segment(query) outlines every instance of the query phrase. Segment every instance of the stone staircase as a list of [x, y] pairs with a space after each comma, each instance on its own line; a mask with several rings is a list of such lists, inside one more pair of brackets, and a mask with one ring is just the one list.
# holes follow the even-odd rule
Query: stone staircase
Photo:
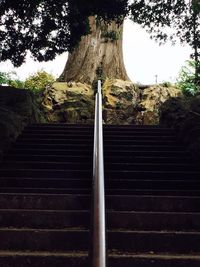
[[[108, 267], [200, 267], [200, 167], [190, 157], [176, 139], [172, 130], [155, 126], [104, 126], [104, 133], [107, 227]], [[28, 126], [9, 152], [7, 152], [0, 168], [0, 267], [88, 267], [88, 259], [92, 173], [93, 127], [84, 125], [46, 124]]]

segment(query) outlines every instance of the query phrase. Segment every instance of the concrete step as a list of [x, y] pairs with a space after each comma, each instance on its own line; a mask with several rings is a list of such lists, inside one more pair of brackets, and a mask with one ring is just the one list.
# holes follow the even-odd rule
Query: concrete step
[[158, 180], [162, 179], [177, 180], [189, 180], [187, 179], [195, 180], [200, 178], [200, 172], [198, 171], [194, 171], [186, 172], [188, 171], [162, 170], [145, 170], [141, 171], [137, 170], [121, 170], [123, 171], [115, 170], [107, 170], [109, 171], [105, 171], [105, 174], [108, 179], [146, 179], [144, 180], [150, 179], [154, 180], [158, 179]]
[[176, 163], [160, 162], [162, 163], [152, 162], [148, 163], [144, 162], [136, 163], [108, 163], [105, 162], [105, 171], [108, 170], [115, 170], [124, 171], [122, 170], [129, 171], [141, 171], [139, 170], [148, 171], [152, 171], [156, 170], [159, 171], [165, 171], [163, 170], [170, 171], [186, 171], [184, 172], [191, 171], [198, 171], [200, 170], [198, 165], [189, 163]]
[[58, 170], [38, 169], [28, 169], [24, 168], [18, 169], [8, 169], [1, 168], [0, 171], [0, 177], [6, 178], [7, 177], [22, 177], [26, 176], [31, 178], [35, 177], [35, 178], [39, 177], [48, 178], [58, 178], [77, 179], [91, 179], [92, 177], [92, 171], [84, 170], [77, 170], [76, 168], [73, 170]]
[[[196, 231], [200, 231], [200, 213], [162, 212], [149, 212], [111, 211], [107, 210], [106, 216], [107, 220], [107, 229], [118, 229], [140, 231], [185, 231], [183, 232]], [[1, 227], [22, 229], [26, 228], [43, 229], [64, 229], [68, 228], [73, 229], [89, 229], [90, 225], [90, 214], [89, 210], [44, 210], [9, 209], [0, 209], [0, 219]]]
[[[24, 134], [26, 135], [30, 134], [37, 135], [37, 134], [42, 135], [48, 134], [53, 135], [65, 135], [65, 136], [69, 135], [73, 135], [74, 137], [83, 136], [93, 136], [94, 134], [94, 129], [92, 128], [76, 128], [78, 129], [72, 128], [68, 128], [58, 127], [60, 128], [51, 127], [43, 128], [38, 127], [36, 128], [27, 128], [23, 130], [22, 135]], [[162, 130], [158, 130], [152, 129], [148, 130], [140, 129], [126, 129], [128, 130], [121, 128], [117, 129], [105, 129], [104, 127], [103, 132], [106, 137], [111, 136], [147, 136], [159, 136], [167, 136], [171, 137], [171, 136], [175, 137], [175, 132], [170, 130], [171, 131], [167, 130], [166, 131]]]
[[[136, 170], [130, 170], [128, 171], [124, 170], [118, 171], [120, 170], [105, 170], [105, 176], [108, 179], [141, 179], [148, 180], [146, 179], [158, 180], [162, 179], [185, 180], [191, 179], [192, 180], [196, 180], [200, 178], [200, 171], [181, 171], [158, 170], [160, 171], [152, 170], [146, 170], [142, 171]], [[6, 168], [0, 168], [0, 178], [13, 177], [24, 177], [26, 176], [30, 178], [36, 177], [51, 178], [56, 178], [77, 179], [91, 179], [92, 175], [92, 170], [88, 170], [84, 169], [78, 171], [75, 165], [73, 169], [68, 170], [52, 169], [46, 169], [26, 168], [28, 167], [12, 169]]]
[[[118, 144], [122, 147], [126, 145], [137, 146], [145, 146], [143, 145], [152, 146], [171, 146], [180, 147], [179, 143], [177, 141], [171, 140], [165, 139], [167, 140], [163, 140], [159, 138], [159, 140], [155, 138], [156, 139], [133, 139], [129, 140], [125, 139], [122, 140], [117, 138], [116, 139], [112, 138], [111, 140], [107, 139], [104, 139], [104, 145], [107, 146], [118, 145]], [[45, 145], [46, 144], [69, 145], [75, 144], [86, 145], [92, 145], [93, 147], [93, 139], [91, 138], [86, 138], [82, 139], [76, 138], [70, 139], [64, 138], [66, 139], [53, 139], [55, 138], [50, 139], [44, 138], [46, 139], [24, 138], [18, 138], [16, 145], [25, 144], [31, 145], [35, 143], [38, 145], [39, 144]]]
[[[31, 125], [27, 126], [27, 128], [42, 127], [53, 127], [58, 128], [60, 127], [71, 128], [69, 127], [77, 129], [78, 128], [93, 128], [93, 124], [75, 124], [57, 123], [36, 123]], [[171, 130], [171, 128], [164, 127], [159, 125], [105, 125], [104, 123], [103, 127], [106, 129], [116, 129], [114, 128], [120, 129], [118, 128], [127, 129], [156, 129]]]
[[[106, 194], [109, 195], [142, 195], [163, 196], [197, 196], [197, 198], [200, 194], [200, 190], [175, 190], [177, 189], [172, 190], [150, 189], [151, 190], [139, 189], [106, 189]], [[42, 188], [32, 187], [2, 187], [4, 188], [0, 188], [0, 193], [29, 193], [50, 194], [89, 194], [91, 193], [91, 189], [83, 188], [58, 188], [46, 187]]]
[[[178, 253], [182, 254], [187, 253], [200, 253], [200, 248], [199, 244], [200, 240], [200, 232], [179, 232], [149, 231], [113, 230], [107, 232], [107, 237], [108, 249], [123, 251], [121, 252], [139, 253], [152, 251], [156, 253]], [[89, 232], [86, 230], [76, 230], [66, 229], [68, 230], [56, 229], [14, 229], [0, 228], [0, 237], [1, 241], [0, 246], [0, 250], [25, 250], [38, 251], [36, 250], [45, 251], [47, 250], [52, 251], [72, 251], [76, 250], [80, 251], [89, 249]]]
[[150, 212], [152, 211], [175, 212], [173, 211], [180, 212], [200, 212], [200, 197], [192, 197], [170, 196], [151, 196], [145, 195], [147, 196], [128, 195], [122, 196], [124, 195], [113, 195], [111, 196], [106, 196], [106, 204], [108, 209], [120, 211], [146, 211]]
[[[80, 150], [80, 149], [67, 150], [63, 149], [43, 149], [37, 148], [39, 149], [31, 148], [33, 149], [27, 148], [19, 148], [13, 149], [13, 148], [8, 151], [7, 152], [5, 156], [6, 158], [6, 155], [18, 155], [18, 154], [22, 155], [24, 154], [29, 156], [34, 155], [50, 155], [62, 156], [83, 157], [90, 157], [91, 159], [92, 150], [88, 148]], [[181, 153], [180, 155], [182, 155]]]
[[57, 211], [62, 210], [66, 211], [69, 210], [75, 210], [79, 211], [84, 210], [89, 210], [90, 208], [91, 202], [91, 198], [89, 194], [63, 194], [56, 195], [56, 194], [52, 195], [44, 194], [9, 194], [4, 193], [0, 194], [0, 209], [14, 209], [21, 210], [19, 209], [34, 210], [53, 210]]
[[31, 193], [48, 194], [53, 194], [51, 195], [58, 194], [91, 194], [91, 189], [81, 188], [69, 188], [65, 189], [61, 188], [54, 188], [48, 187], [42, 188], [24, 187], [18, 188], [20, 187], [3, 187], [5, 188], [0, 188], [0, 193]]
[[[190, 180], [192, 181], [184, 180], [160, 180], [156, 179], [152, 180], [148, 180], [124, 179], [105, 179], [106, 188], [119, 190], [119, 189], [156, 190], [195, 190], [200, 189], [200, 180]], [[91, 188], [92, 184], [92, 179], [75, 179], [77, 178], [71, 179], [66, 177], [64, 178], [53, 178], [49, 179], [48, 177], [44, 178], [28, 178], [20, 176], [22, 177], [1, 177], [0, 182], [0, 188], [13, 186], [14, 187], [27, 187], [31, 186], [33, 188], [46, 188], [47, 186], [53, 188]]]
[[[107, 213], [107, 225], [108, 229], [122, 229], [126, 231], [128, 230], [137, 231], [161, 231], [159, 232], [168, 231], [174, 231], [178, 232], [182, 231], [186, 232], [191, 231], [199, 233], [200, 227], [200, 213], [174, 212], [152, 212], [148, 211], [144, 212], [134, 211], [111, 211]], [[146, 240], [143, 245], [146, 246]], [[168, 241], [172, 244], [174, 241]], [[127, 241], [127, 247], [129, 246]], [[137, 240], [134, 241], [137, 242]], [[165, 242], [165, 240], [162, 241]]]
[[[105, 162], [105, 171], [108, 170], [121, 170], [132, 171], [130, 170], [137, 171], [143, 170], [146, 171], [154, 171], [152, 170], [163, 171], [165, 170], [170, 171], [200, 171], [199, 166], [194, 164], [188, 163], [124, 163], [119, 163]], [[43, 161], [45, 162], [33, 161], [5, 161], [2, 163], [0, 163], [0, 167], [8, 168], [13, 169], [22, 169], [20, 168], [29, 169], [33, 169], [31, 168], [40, 169], [67, 170], [79, 169], [80, 170], [91, 170], [92, 168], [92, 161], [86, 162], [82, 161], [76, 162], [51, 162]]]
[[[135, 195], [106, 195], [106, 207], [108, 210], [123, 211], [128, 211], [133, 212], [137, 211], [156, 212], [185, 212], [200, 213], [200, 197], [168, 196], [150, 196], [146, 195], [142, 196]], [[29, 209], [33, 210], [37, 209], [42, 210], [79, 210], [77, 211], [85, 210], [89, 210], [91, 203], [91, 199], [90, 195], [72, 194], [62, 194], [57, 195], [39, 194], [12, 194], [0, 193], [0, 209]]]
[[[174, 132], [170, 130], [171, 131], [147, 130], [137, 129], [133, 130], [117, 129], [104, 129], [103, 131], [104, 135], [106, 138], [110, 138], [110, 136], [116, 137], [120, 136], [129, 137], [127, 136], [142, 137], [150, 136], [155, 137], [163, 137], [168, 136], [169, 138], [173, 137], [176, 138], [176, 136]], [[61, 129], [43, 128], [35, 128], [33, 129], [25, 129], [22, 134], [23, 135], [40, 135], [42, 136], [46, 134], [49, 135], [58, 135], [56, 136], [62, 135], [66, 137], [66, 136], [71, 135], [76, 138], [76, 137], [81, 136], [93, 136], [93, 129], [77, 129], [73, 129], [67, 128], [69, 129], [65, 129], [59, 128]]]
[[[14, 153], [10, 153], [4, 156], [4, 160], [8, 161], [8, 160], [12, 161], [17, 159], [17, 161], [35, 161], [40, 162], [38, 161], [57, 162], [81, 162], [79, 161], [87, 162], [91, 162], [92, 160], [92, 155], [71, 155], [68, 153], [70, 155], [52, 155], [54, 154], [48, 155], [32, 154]], [[106, 154], [104, 158], [105, 162], [114, 163], [183, 163], [181, 164], [186, 163], [186, 164], [191, 163], [189, 164], [194, 163], [194, 160], [189, 157], [176, 157], [170, 156], [172, 157], [163, 156], [157, 157], [134, 156], [124, 157], [120, 155], [118, 157], [117, 155], [109, 156]]]
[[76, 128], [74, 129], [81, 128], [93, 128], [93, 124], [79, 124], [71, 123], [73, 124], [69, 123], [70, 124], [66, 123], [34, 123], [32, 124], [27, 126], [27, 128], [42, 127], [52, 127], [52, 126], [56, 128], [63, 127], [68, 128], [72, 127], [70, 128]]
[[[29, 132], [31, 133], [23, 133], [19, 136], [18, 140], [25, 139], [43, 140], [48, 139], [59, 140], [67, 140], [74, 139], [76, 140], [81, 139], [85, 140], [90, 140], [93, 138], [93, 134], [89, 134], [85, 133], [77, 135], [74, 133], [53, 133], [48, 133], [50, 132], [44, 133], [33, 133]], [[144, 140], [157, 140], [158, 142], [158, 136], [156, 135], [146, 135], [144, 132], [143, 135], [139, 132], [140, 133], [134, 133], [129, 135], [125, 135], [121, 133], [120, 135], [110, 133], [104, 134], [104, 141], [110, 141], [114, 139], [124, 141], [124, 139], [128, 140], [129, 141], [135, 140], [139, 141]], [[175, 135], [159, 135], [159, 140], [171, 141], [175, 141], [176, 139]]]
[[50, 231], [53, 229], [57, 229], [57, 230], [70, 228], [75, 230], [78, 229], [90, 229], [90, 214], [89, 210], [49, 210], [37, 210], [15, 209], [11, 210], [7, 209], [0, 209], [0, 223], [1, 227], [6, 228], [14, 228], [18, 230], [26, 228], [27, 229], [35, 229], [35, 231], [38, 229], [49, 229]]
[[84, 250], [88, 250], [89, 244], [89, 230], [77, 229], [76, 230], [70, 229], [18, 229], [0, 228], [0, 240], [1, 238], [0, 246], [0, 250], [16, 250], [35, 251], [39, 250], [40, 251], [58, 251], [62, 252], [70, 250], [70, 251], [77, 250], [79, 251]]
[[[103, 125], [103, 128], [105, 132], [108, 131], [123, 131], [125, 132], [130, 131], [134, 131], [153, 132], [168, 133], [166, 132], [172, 133], [175, 131], [174, 130], [169, 128], [158, 126], [160, 125]], [[79, 130], [83, 131], [85, 130], [89, 130], [93, 131], [94, 127], [93, 125], [81, 125], [57, 124], [38, 124], [36, 125], [33, 124], [25, 128], [25, 130], [35, 129], [40, 130], [38, 129], [45, 130], [52, 130], [50, 129], [57, 130]]]
[[[147, 145], [141, 144], [134, 144], [136, 145], [131, 144], [127, 144], [123, 145], [119, 144], [115, 145], [105, 144], [104, 147], [105, 148], [104, 152], [109, 151], [114, 151], [120, 153], [120, 151], [128, 150], [131, 152], [139, 150], [142, 151], [167, 151], [169, 152], [174, 151], [183, 152], [184, 150], [182, 146], [178, 145], [172, 145], [168, 144], [164, 145], [165, 144], [161, 145], [154, 143], [156, 144], [145, 144]], [[92, 154], [92, 149], [93, 145], [92, 142], [89, 144], [83, 142], [82, 144], [76, 144], [78, 143], [70, 144], [71, 143], [63, 144], [53, 144], [55, 143], [40, 144], [35, 142], [31, 143], [23, 143], [17, 142], [17, 143], [13, 145], [13, 148], [19, 149], [23, 149], [29, 147], [29, 149], [39, 149], [44, 150], [42, 149], [69, 150], [89, 150]]]
[[88, 162], [45, 162], [24, 161], [23, 161], [4, 161], [4, 162], [0, 164], [0, 167], [8, 168], [13, 169], [22, 169], [20, 168], [29, 169], [47, 169], [52, 170], [50, 169], [57, 170], [71, 170], [75, 169], [82, 170], [92, 170], [92, 161]]
[[[196, 267], [200, 265], [200, 169], [176, 139], [173, 131], [168, 128], [161, 128], [157, 126], [118, 126], [104, 126], [104, 137], [106, 193], [106, 214], [108, 231], [109, 266], [114, 267]], [[90, 212], [92, 181], [93, 125], [39, 124], [28, 126], [4, 159], [0, 173], [0, 240], [0, 265], [4, 267], [46, 266], [57, 266], [84, 267], [89, 266], [87, 251], [89, 247]]]
[[12, 161], [16, 160], [21, 162], [23, 161], [42, 162], [60, 162], [58, 163], [67, 162], [84, 162], [89, 163], [87, 162], [92, 162], [93, 158], [91, 155], [67, 155], [69, 156], [62, 155], [64, 156], [56, 155], [46, 155], [28, 154], [7, 154], [4, 158], [5, 161]]
[[92, 153], [93, 147], [92, 142], [89, 144], [85, 143], [79, 144], [69, 144], [71, 143], [65, 144], [39, 144], [35, 142], [36, 143], [22, 143], [18, 142], [13, 145], [14, 150], [15, 149], [21, 149], [29, 147], [29, 149], [51, 149], [74, 150], [78, 151], [79, 150], [83, 150], [90, 151], [90, 153]]
[[178, 253], [183, 254], [188, 253], [200, 253], [200, 248], [199, 244], [200, 232], [171, 232], [165, 231], [167, 232], [161, 231], [129, 231], [113, 230], [108, 233], [108, 248], [120, 251], [129, 252], [145, 252], [147, 253], [151, 251], [155, 253]]
[[[16, 266], [25, 267], [29, 266], [34, 267], [50, 267], [61, 267], [65, 266], [76, 267], [89, 267], [88, 256], [86, 252], [80, 252], [73, 251], [73, 254], [71, 251], [67, 252], [42, 252], [38, 251], [34, 252], [26, 251], [0, 251], [0, 262], [1, 266], [6, 267]], [[200, 255], [165, 254], [146, 253], [140, 254], [126, 254], [118, 252], [114, 252], [110, 251], [108, 255], [108, 262], [109, 266], [114, 267], [130, 267], [134, 266], [141, 267], [162, 267], [200, 267]]]
[[197, 180], [173, 180], [165, 179], [167, 180], [151, 179], [153, 180], [147, 179], [146, 180], [140, 179], [139, 180], [133, 179], [105, 179], [105, 182], [108, 188], [113, 189], [147, 189], [151, 190], [150, 189], [175, 190], [173, 189], [180, 190], [195, 190], [200, 187], [200, 180], [198, 177]]
[[1, 178], [0, 181], [0, 188], [8, 187], [23, 188], [29, 187], [36, 188], [46, 188], [48, 187], [61, 189], [62, 188], [83, 188], [88, 189], [92, 187], [92, 179], [62, 179], [54, 178], [56, 179], [40, 178], [26, 178], [20, 177], [22, 178], [11, 177], [7, 177], [5, 178]]
[[[149, 157], [149, 158], [153, 157], [157, 158], [162, 157], [174, 158], [173, 157], [179, 158], [184, 160], [185, 157], [192, 158], [186, 152], [182, 151], [167, 150], [163, 151], [158, 151], [154, 150], [150, 151], [142, 151], [138, 149], [136, 150], [120, 150], [120, 153], [116, 154], [116, 150], [110, 150], [106, 148], [105, 150], [104, 148], [105, 159], [106, 157], [113, 158], [111, 157], [118, 158], [122, 158], [124, 162], [127, 159], [137, 157]], [[25, 147], [27, 148], [22, 148], [10, 149], [6, 154], [15, 156], [16, 155], [23, 155], [23, 154], [31, 156], [32, 155], [47, 155], [52, 156], [50, 155], [61, 156], [73, 156], [80, 157], [78, 156], [92, 157], [91, 154], [92, 154], [92, 150], [88, 148], [85, 148], [81, 150], [77, 148], [77, 149], [70, 150], [60, 149], [50, 149], [42, 148], [44, 149], [38, 148], [33, 148]]]

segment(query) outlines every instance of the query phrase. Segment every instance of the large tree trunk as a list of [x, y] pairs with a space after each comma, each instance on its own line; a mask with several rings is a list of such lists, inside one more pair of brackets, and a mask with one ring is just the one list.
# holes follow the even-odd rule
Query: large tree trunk
[[82, 37], [81, 41], [77, 47], [73, 51], [69, 56], [66, 65], [62, 74], [59, 79], [61, 81], [67, 81], [65, 82], [73, 81], [85, 83], [92, 84], [93, 81], [101, 76], [103, 77], [116, 78], [124, 80], [129, 80], [124, 65], [123, 58], [122, 45], [123, 29], [123, 25], [119, 25], [115, 22], [108, 24], [99, 21], [94, 17], [90, 17], [89, 20], [90, 21], [91, 33], [89, 35]]

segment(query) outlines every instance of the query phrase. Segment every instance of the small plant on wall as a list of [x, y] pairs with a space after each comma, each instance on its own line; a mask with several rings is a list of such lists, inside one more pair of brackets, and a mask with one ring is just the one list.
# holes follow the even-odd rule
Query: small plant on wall
[[105, 39], [105, 42], [110, 42], [108, 41], [113, 42], [119, 40], [119, 34], [115, 31], [103, 31], [101, 35], [102, 36], [100, 37]]

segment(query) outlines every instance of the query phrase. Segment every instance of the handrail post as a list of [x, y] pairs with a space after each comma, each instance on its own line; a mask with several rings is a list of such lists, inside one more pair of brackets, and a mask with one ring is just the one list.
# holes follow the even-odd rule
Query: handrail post
[[91, 242], [92, 240], [90, 255], [90, 259], [92, 267], [106, 267], [106, 238], [105, 215], [105, 198], [104, 175], [104, 168], [103, 145], [103, 133], [102, 110], [102, 100], [101, 85], [101, 81], [98, 81], [98, 88], [96, 96], [95, 105], [95, 112], [94, 135], [94, 144], [93, 167], [93, 187], [92, 208]]
[[101, 84], [101, 80], [98, 80], [98, 91], [97, 92], [102, 95]]

